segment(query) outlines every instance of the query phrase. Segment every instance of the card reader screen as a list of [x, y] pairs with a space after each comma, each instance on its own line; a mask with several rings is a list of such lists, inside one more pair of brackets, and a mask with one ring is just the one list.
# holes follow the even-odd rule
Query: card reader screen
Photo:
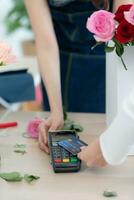
[[72, 134], [68, 134], [67, 132], [67, 134], [57, 133], [53, 135], [52, 136], [52, 140], [53, 142], [57, 142], [62, 140], [72, 138]]

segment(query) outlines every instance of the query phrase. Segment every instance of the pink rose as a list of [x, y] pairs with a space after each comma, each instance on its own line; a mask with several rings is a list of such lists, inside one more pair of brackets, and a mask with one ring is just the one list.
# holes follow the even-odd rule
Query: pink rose
[[2, 42], [0, 42], [0, 66], [10, 64], [16, 61], [16, 56], [12, 54], [12, 50], [11, 49], [6, 43]]
[[43, 120], [39, 118], [34, 118], [33, 120], [29, 121], [27, 128], [27, 131], [28, 135], [29, 135], [33, 138], [38, 138], [38, 127], [41, 123]]
[[124, 13], [125, 18], [130, 24], [134, 25], [134, 5], [132, 6], [131, 6], [130, 10], [125, 12]]
[[101, 42], [106, 42], [112, 39], [114, 35], [115, 30], [116, 26], [115, 28], [115, 23], [114, 19], [115, 15], [114, 14], [104, 10], [100, 10], [95, 12], [88, 18], [87, 23], [87, 29], [91, 32], [95, 34], [94, 37], [96, 41]]

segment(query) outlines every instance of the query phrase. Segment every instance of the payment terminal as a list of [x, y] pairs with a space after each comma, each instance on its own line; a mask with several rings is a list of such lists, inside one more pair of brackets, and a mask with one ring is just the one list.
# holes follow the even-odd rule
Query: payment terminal
[[76, 137], [78, 137], [77, 133], [74, 131], [64, 131], [60, 130], [62, 131], [57, 131], [49, 132], [49, 143], [50, 153], [53, 169], [55, 173], [68, 172], [76, 172], [80, 170], [81, 166], [81, 162], [78, 158], [77, 155], [74, 155], [70, 153], [62, 147], [58, 145], [58, 141], [59, 142], [62, 140], [70, 139], [75, 136]]

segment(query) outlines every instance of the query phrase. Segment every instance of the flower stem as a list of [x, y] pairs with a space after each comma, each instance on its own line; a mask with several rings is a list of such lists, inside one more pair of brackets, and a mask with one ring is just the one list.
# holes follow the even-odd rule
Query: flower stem
[[[69, 104], [68, 106], [69, 102], [68, 103], [69, 99], [69, 85], [71, 73], [72, 67], [72, 54], [70, 54], [69, 57], [67, 69], [66, 74], [64, 86], [64, 90], [63, 99], [64, 112], [66, 113], [68, 110]], [[68, 115], [64, 114], [64, 118], [67, 118], [67, 116]]]
[[124, 61], [121, 55], [120, 58], [125, 69], [126, 70], [128, 70]]

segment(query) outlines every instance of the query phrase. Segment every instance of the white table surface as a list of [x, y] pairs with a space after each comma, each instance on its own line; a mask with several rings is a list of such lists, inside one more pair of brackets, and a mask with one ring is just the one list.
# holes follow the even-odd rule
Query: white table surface
[[[30, 185], [25, 182], [15, 183], [10, 183], [3, 181], [5, 180], [0, 179], [0, 200], [53, 200], [51, 199], [60, 200], [102, 200], [106, 199], [102, 194], [104, 190], [108, 189], [116, 191], [118, 193], [118, 197], [112, 199], [121, 200], [134, 200], [134, 158], [130, 156], [127, 160], [122, 166], [114, 167], [109, 166], [105, 168], [101, 169], [89, 169], [83, 164], [80, 172], [76, 173], [69, 173], [55, 174], [52, 169], [49, 156], [44, 153], [38, 148], [38, 144], [36, 140], [23, 138], [22, 135], [25, 131], [28, 120], [36, 116], [44, 116], [48, 115], [44, 113], [24, 112], [18, 112], [9, 114], [5, 119], [1, 121], [18, 121], [19, 125], [17, 126], [19, 127], [0, 130], [0, 149], [1, 161], [0, 172], [5, 172], [18, 171], [23, 174], [28, 173], [41, 176], [39, 180]], [[100, 134], [106, 128], [105, 121], [105, 116], [96, 114], [69, 114], [70, 118], [76, 121], [81, 123], [84, 127], [84, 132], [80, 134], [83, 140], [90, 143], [90, 142], [94, 136]], [[26, 148], [27, 154], [23, 155], [19, 155], [14, 152], [14, 148], [13, 146], [17, 143], [22, 144], [26, 144]], [[0, 117], [2, 117], [2, 113], [0, 113]]]

